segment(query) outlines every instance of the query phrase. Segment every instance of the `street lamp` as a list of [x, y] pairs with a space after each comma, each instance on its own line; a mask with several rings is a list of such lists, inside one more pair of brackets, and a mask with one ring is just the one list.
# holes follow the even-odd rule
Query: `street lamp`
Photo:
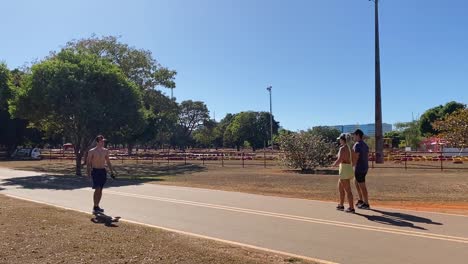
[[375, 128], [376, 150], [376, 163], [384, 163], [384, 155], [383, 151], [384, 145], [383, 138], [382, 117], [381, 94], [381, 87], [380, 64], [380, 59], [379, 36], [379, 31], [378, 8], [378, 0], [369, 0], [374, 1], [375, 5]]
[[271, 141], [271, 148], [273, 151], [273, 126], [272, 109], [272, 86], [269, 86], [265, 89], [267, 89], [269, 93], [270, 105], [270, 125]]

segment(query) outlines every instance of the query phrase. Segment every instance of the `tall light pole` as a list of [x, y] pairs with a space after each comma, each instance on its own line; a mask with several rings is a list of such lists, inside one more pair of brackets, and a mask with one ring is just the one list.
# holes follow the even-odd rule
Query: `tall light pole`
[[381, 92], [381, 87], [380, 64], [380, 58], [379, 35], [379, 31], [378, 0], [373, 0], [375, 4], [375, 123], [376, 155], [376, 163], [384, 163], [384, 155], [383, 151], [384, 145], [383, 139], [382, 118]]
[[270, 125], [271, 141], [271, 148], [273, 151], [273, 126], [272, 109], [272, 86], [268, 86], [266, 89], [269, 91], [270, 107]]

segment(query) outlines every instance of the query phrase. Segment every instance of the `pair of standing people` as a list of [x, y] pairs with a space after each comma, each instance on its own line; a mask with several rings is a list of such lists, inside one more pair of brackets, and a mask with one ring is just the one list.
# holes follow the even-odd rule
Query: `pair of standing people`
[[[340, 143], [340, 147], [337, 159], [333, 165], [339, 165], [339, 172], [340, 178], [338, 182], [339, 198], [339, 203], [336, 210], [341, 210], [350, 213], [354, 213], [355, 211], [353, 194], [351, 188], [351, 179], [355, 177], [355, 183], [359, 198], [356, 206], [361, 209], [370, 209], [368, 198], [368, 194], [365, 180], [368, 170], [368, 159], [369, 149], [367, 145], [363, 140], [364, 133], [358, 128], [352, 135], [353, 135], [355, 143], [352, 150], [348, 143], [349, 143], [350, 139], [348, 139], [346, 134], [341, 134], [339, 138]], [[345, 209], [344, 204], [345, 196], [348, 198], [349, 208]]]

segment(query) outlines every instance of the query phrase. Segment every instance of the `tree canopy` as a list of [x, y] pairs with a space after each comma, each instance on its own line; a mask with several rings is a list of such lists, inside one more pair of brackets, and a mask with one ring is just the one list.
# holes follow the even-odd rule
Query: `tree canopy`
[[128, 127], [132, 127], [142, 119], [141, 106], [141, 94], [136, 85], [129, 81], [118, 67], [105, 60], [91, 54], [75, 52], [70, 50], [63, 50], [55, 55], [33, 66], [32, 73], [27, 79], [24, 84], [16, 93], [9, 109], [14, 116], [30, 120], [31, 124], [49, 134], [60, 133], [74, 144], [76, 159], [76, 174], [81, 176], [81, 158], [90, 145], [94, 137], [98, 134], [112, 135]]

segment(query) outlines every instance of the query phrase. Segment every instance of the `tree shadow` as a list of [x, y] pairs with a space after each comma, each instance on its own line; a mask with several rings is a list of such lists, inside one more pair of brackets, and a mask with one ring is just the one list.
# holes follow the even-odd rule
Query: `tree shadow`
[[[159, 162], [154, 164], [135, 164], [137, 163], [127, 164], [113, 163], [113, 167], [118, 174], [119, 178], [126, 178], [131, 179], [170, 176], [177, 176], [183, 174], [188, 174], [207, 170], [207, 168], [203, 166], [195, 164], [163, 164]], [[50, 163], [52, 164], [47, 164], [32, 166], [17, 167], [15, 169], [19, 170], [41, 172], [50, 174], [75, 175], [75, 168], [73, 164], [69, 163]], [[84, 176], [87, 172], [83, 170], [82, 172]]]
[[[48, 173], [41, 175], [17, 177], [2, 179], [0, 186], [0, 190], [7, 186], [19, 186], [28, 189], [42, 189], [65, 190], [70, 190], [86, 188], [92, 186], [92, 182], [89, 178], [82, 176], [61, 175], [47, 174]], [[122, 171], [122, 174], [118, 174], [116, 180], [108, 179], [105, 187], [117, 187], [142, 184], [146, 182], [155, 181], [164, 181], [164, 179], [157, 178], [164, 176], [173, 176], [175, 177], [183, 175], [187, 173], [192, 173], [205, 170], [206, 168], [194, 165], [175, 165], [167, 167], [161, 167], [157, 170], [153, 170], [149, 168], [140, 169], [133, 174], [131, 168], [127, 171]], [[32, 168], [27, 168], [31, 170]]]
[[114, 166], [120, 178], [137, 179], [143, 179], [156, 178], [153, 180], [163, 180], [161, 179], [157, 179], [158, 177], [179, 176], [200, 172], [206, 171], [208, 169], [204, 166], [193, 164], [179, 164], [165, 165], [139, 164], [124, 164], [120, 165]]
[[422, 223], [427, 224], [442, 225], [442, 223], [434, 222], [430, 219], [418, 216], [403, 213], [383, 211], [381, 210], [372, 209], [369, 211], [382, 214], [380, 215], [369, 215], [357, 213], [355, 214], [366, 218], [370, 221], [382, 224], [395, 226], [411, 228], [421, 230], [427, 230], [426, 228], [418, 226], [414, 223]]

